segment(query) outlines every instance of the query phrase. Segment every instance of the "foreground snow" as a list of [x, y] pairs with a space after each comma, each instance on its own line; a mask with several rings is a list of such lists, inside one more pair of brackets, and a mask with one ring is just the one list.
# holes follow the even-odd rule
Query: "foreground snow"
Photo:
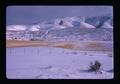
[[[82, 51], [70, 50], [61, 48], [43, 47], [22, 47], [20, 48], [7, 48], [6, 59], [6, 74], [7, 78], [12, 79], [112, 79], [113, 77], [113, 72], [106, 72], [113, 69], [114, 69], [113, 64], [113, 59], [112, 52], [104, 52], [86, 51]], [[93, 72], [87, 72], [88, 66], [91, 61], [95, 62], [93, 61], [98, 60], [102, 63], [103, 74], [97, 74]]]

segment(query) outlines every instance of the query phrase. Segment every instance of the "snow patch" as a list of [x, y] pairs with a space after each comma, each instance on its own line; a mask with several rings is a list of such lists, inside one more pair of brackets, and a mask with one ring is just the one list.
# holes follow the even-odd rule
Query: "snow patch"
[[6, 30], [7, 28], [7, 31], [23, 31], [27, 29], [27, 26], [25, 25], [11, 25], [7, 26]]

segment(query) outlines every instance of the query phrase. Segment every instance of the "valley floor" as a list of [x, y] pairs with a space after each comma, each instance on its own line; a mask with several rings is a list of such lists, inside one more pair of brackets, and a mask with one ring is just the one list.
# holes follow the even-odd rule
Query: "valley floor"
[[12, 48], [17, 47], [42, 47], [40, 46], [48, 47], [53, 47], [69, 49], [86, 51], [86, 50], [89, 51], [111, 51], [112, 53], [113, 49], [113, 42], [111, 41], [84, 41], [74, 42], [60, 41], [55, 41], [57, 42], [53, 41], [48, 41], [50, 42], [46, 41], [24, 41], [10, 40], [6, 40], [6, 46], [7, 48], [11, 48], [14, 47]]

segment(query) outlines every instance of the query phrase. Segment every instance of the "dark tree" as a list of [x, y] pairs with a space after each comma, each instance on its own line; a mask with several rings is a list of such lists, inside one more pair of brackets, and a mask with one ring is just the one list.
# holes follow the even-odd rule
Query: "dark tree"
[[63, 25], [63, 21], [61, 20], [59, 23], [59, 25]]

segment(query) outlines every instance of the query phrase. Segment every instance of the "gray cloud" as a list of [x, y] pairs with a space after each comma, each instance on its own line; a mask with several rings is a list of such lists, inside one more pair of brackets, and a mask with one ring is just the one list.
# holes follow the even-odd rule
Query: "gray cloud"
[[37, 21], [41, 21], [48, 20], [60, 17], [73, 16], [93, 16], [98, 15], [98, 16], [110, 13], [111, 14], [113, 13], [113, 9], [112, 6], [9, 6], [7, 7], [7, 11], [6, 18], [7, 16], [6, 23], [7, 25], [12, 24], [29, 24], [33, 23]]

